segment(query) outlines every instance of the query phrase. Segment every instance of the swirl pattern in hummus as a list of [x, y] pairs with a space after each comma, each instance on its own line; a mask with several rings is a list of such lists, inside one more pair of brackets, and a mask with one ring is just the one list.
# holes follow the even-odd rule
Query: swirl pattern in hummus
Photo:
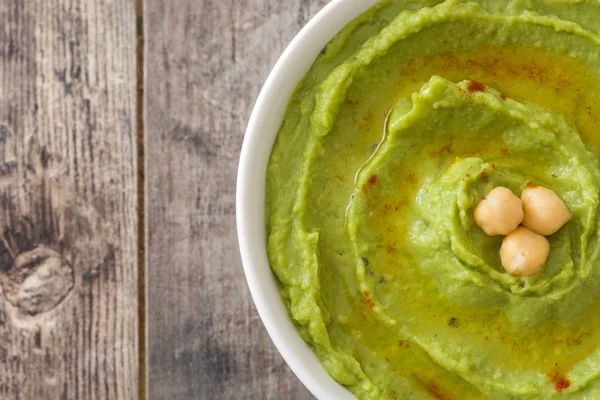
[[[327, 46], [293, 95], [269, 163], [267, 177], [268, 255], [293, 321], [332, 377], [363, 399], [503, 399], [600, 398], [600, 261], [598, 255], [600, 169], [596, 149], [600, 143], [600, 3], [593, 1], [401, 1], [384, 1], [344, 28]], [[498, 254], [501, 238], [487, 236], [473, 223], [473, 207], [492, 188], [501, 184], [518, 193], [529, 184], [554, 189], [574, 215], [571, 221], [550, 238], [550, 256], [541, 275], [525, 278], [508, 275], [502, 269]]]

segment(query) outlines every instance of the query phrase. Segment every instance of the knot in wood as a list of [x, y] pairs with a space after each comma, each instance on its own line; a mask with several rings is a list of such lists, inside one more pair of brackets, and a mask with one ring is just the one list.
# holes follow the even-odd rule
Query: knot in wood
[[58, 252], [44, 245], [40, 245], [34, 249], [24, 252], [16, 256], [11, 267], [0, 271], [0, 282], [7, 300], [21, 311], [30, 315], [34, 315], [51, 310], [62, 301], [73, 287], [74, 279], [72, 267]]

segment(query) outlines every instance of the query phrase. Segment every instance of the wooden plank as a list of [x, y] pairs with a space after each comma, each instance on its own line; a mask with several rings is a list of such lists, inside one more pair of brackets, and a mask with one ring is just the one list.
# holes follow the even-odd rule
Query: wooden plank
[[2, 0], [0, 6], [0, 235], [0, 399], [136, 399], [138, 390], [137, 275], [136, 82], [135, 1]]
[[145, 57], [145, 109], [147, 304], [147, 373], [148, 391], [150, 399], [307, 399], [312, 397], [290, 371], [273, 346], [253, 306], [242, 270], [236, 238], [234, 204], [236, 169], [244, 130], [252, 107], [266, 76], [285, 46], [314, 13], [325, 4], [326, 0], [146, 0], [144, 5]]

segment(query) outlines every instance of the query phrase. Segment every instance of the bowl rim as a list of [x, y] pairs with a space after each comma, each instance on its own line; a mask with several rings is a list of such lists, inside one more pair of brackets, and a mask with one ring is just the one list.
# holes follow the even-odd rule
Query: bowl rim
[[310, 348], [299, 335], [279, 295], [278, 285], [269, 265], [266, 248], [265, 195], [266, 167], [289, 101], [297, 85], [306, 74], [325, 45], [346, 25], [381, 0], [333, 0], [319, 11], [298, 33], [284, 51], [270, 73], [257, 99], [249, 120], [241, 149], [236, 186], [236, 221], [240, 253], [248, 286], [256, 308], [268, 333], [279, 352], [293, 372], [313, 395], [320, 400], [333, 399], [356, 399], [349, 391], [330, 377]]

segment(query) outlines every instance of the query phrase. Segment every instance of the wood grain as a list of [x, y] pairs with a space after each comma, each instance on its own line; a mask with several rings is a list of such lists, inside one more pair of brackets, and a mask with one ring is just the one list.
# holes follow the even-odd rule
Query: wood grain
[[0, 6], [0, 235], [0, 399], [136, 399], [138, 389], [137, 280], [136, 97], [135, 1], [69, 0], [2, 0]]
[[252, 106], [269, 71], [287, 44], [312, 15], [325, 4], [326, 0], [146, 0], [144, 5], [145, 59], [145, 133], [147, 296], [146, 305], [148, 394], [151, 399], [308, 399], [310, 395], [290, 371], [273, 346], [254, 308], [243, 274], [236, 241], [234, 192], [237, 163], [244, 131]]

